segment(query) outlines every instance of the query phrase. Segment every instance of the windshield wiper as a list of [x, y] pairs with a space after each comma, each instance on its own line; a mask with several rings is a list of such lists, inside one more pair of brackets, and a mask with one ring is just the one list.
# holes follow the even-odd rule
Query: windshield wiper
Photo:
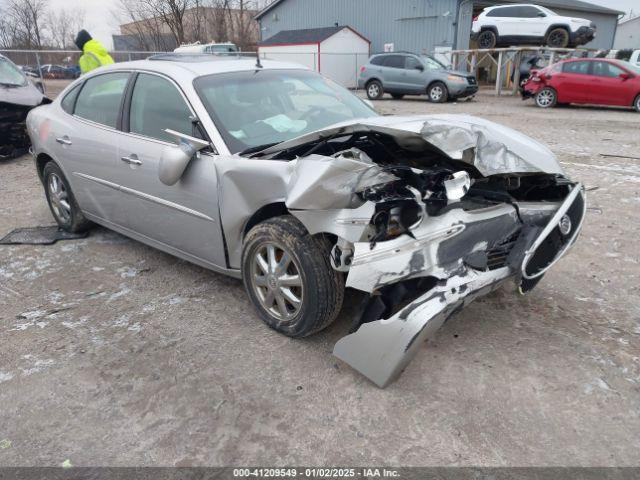
[[276, 145], [283, 142], [277, 141], [279, 142], [274, 142], [256, 146], [250, 147], [238, 153], [242, 156], [246, 155], [259, 152], [266, 149]]

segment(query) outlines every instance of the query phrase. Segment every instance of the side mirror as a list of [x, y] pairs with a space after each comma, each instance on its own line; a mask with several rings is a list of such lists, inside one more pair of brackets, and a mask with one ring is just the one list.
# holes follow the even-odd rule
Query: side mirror
[[543, 12], [538, 12], [537, 15], [537, 17], [541, 17], [542, 18], [546, 17], [546, 14]]
[[166, 128], [164, 131], [176, 137], [179, 141], [178, 145], [166, 146], [162, 152], [159, 165], [159, 178], [162, 183], [171, 186], [179, 181], [192, 158], [196, 153], [210, 144], [206, 141], [177, 132]]
[[414, 69], [421, 71], [424, 71], [424, 66], [419, 64], [415, 66]]
[[623, 80], [629, 80], [631, 77], [630, 73], [624, 72], [620, 74], [619, 77], [620, 78]]

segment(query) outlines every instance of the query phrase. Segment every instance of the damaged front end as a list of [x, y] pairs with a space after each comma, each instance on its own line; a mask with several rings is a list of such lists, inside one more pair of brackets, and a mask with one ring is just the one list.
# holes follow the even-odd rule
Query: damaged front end
[[546, 272], [574, 243], [582, 227], [586, 206], [583, 187], [566, 179], [554, 155], [545, 147], [519, 133], [487, 121], [464, 116], [433, 116], [420, 118], [392, 119], [385, 117], [362, 123], [340, 126], [263, 151], [259, 156], [295, 159], [286, 197], [287, 210], [301, 221], [311, 234], [328, 234], [335, 239], [331, 253], [332, 267], [346, 274], [346, 286], [370, 294], [354, 322], [351, 333], [337, 342], [333, 353], [382, 388], [395, 379], [414, 356], [420, 344], [438, 329], [453, 312], [512, 278], [524, 293], [532, 289]]

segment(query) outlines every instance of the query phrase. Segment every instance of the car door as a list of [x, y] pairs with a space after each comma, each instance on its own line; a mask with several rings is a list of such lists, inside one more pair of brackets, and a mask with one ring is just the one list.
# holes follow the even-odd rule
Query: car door
[[[632, 74], [612, 62], [602, 60], [593, 62], [593, 69], [591, 77], [591, 87], [590, 96], [593, 103], [604, 105], [625, 106], [631, 106], [637, 93], [634, 88], [633, 82], [630, 81]], [[626, 79], [620, 76], [627, 74]]]
[[420, 59], [412, 55], [405, 56], [404, 81], [406, 93], [411, 93], [420, 94], [425, 93], [426, 87], [425, 67]]
[[404, 75], [405, 59], [405, 55], [393, 54], [384, 57], [384, 62], [382, 67], [383, 75], [383, 88], [388, 91], [393, 92], [403, 92], [405, 78]]
[[530, 5], [523, 5], [518, 8], [519, 19], [518, 19], [520, 34], [521, 36], [530, 37], [536, 37], [541, 38], [545, 36], [547, 27], [547, 14], [536, 6]]
[[518, 25], [517, 7], [502, 7], [491, 10], [486, 16], [491, 18], [491, 22], [495, 25], [498, 31], [498, 35], [501, 37], [512, 37], [518, 35], [519, 30]]
[[562, 70], [556, 73], [551, 73], [551, 79], [546, 81], [549, 85], [556, 89], [558, 96], [558, 102], [563, 103], [590, 103], [591, 78], [589, 74], [591, 61], [569, 61], [562, 64]]
[[65, 173], [80, 207], [84, 212], [111, 223], [120, 224], [120, 206], [115, 173], [118, 152], [117, 147], [120, 135], [117, 129], [119, 121], [122, 99], [130, 75], [129, 71], [119, 71], [92, 76], [65, 95], [60, 106], [67, 113], [56, 116], [50, 127], [56, 142], [54, 153]]
[[152, 240], [159, 247], [211, 265], [225, 267], [226, 263], [218, 209], [217, 183], [214, 152], [196, 154], [191, 160], [180, 180], [170, 187], [159, 180], [159, 163], [165, 149], [177, 147], [178, 139], [163, 130], [169, 129], [191, 136], [196, 135], [194, 125], [195, 115], [182, 91], [170, 78], [153, 73], [138, 73], [126, 103], [123, 125], [123, 134], [119, 145], [117, 165], [118, 181], [126, 207], [126, 228], [143, 237], [145, 241]]

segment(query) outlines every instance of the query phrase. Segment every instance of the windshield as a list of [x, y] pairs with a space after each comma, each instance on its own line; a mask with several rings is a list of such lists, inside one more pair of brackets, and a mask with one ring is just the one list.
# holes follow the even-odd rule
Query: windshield
[[256, 70], [204, 76], [196, 79], [194, 85], [208, 112], [215, 122], [230, 150], [234, 153], [265, 145], [270, 145], [295, 138], [333, 124], [358, 118], [377, 116], [375, 112], [360, 99], [344, 88], [314, 72], [302, 70]]
[[11, 62], [4, 58], [0, 58], [0, 84], [12, 86], [21, 86], [26, 85], [27, 81], [23, 73]]
[[434, 58], [430, 56], [423, 55], [421, 57], [425, 64], [427, 69], [432, 70], [437, 70], [446, 69], [446, 66]]
[[549, 15], [552, 16], [557, 16], [557, 13], [545, 7], [544, 7], [537, 5], [537, 8], [543, 11]]
[[640, 66], [634, 64], [627, 61], [618, 61], [620, 65], [634, 73], [639, 74], [640, 74]]

